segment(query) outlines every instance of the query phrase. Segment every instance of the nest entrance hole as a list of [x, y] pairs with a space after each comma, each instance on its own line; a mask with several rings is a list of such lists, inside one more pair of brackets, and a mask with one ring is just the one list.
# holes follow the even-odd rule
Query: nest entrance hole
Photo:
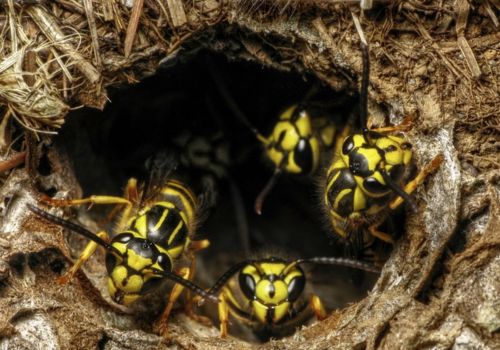
[[[329, 227], [325, 224], [316, 178], [282, 177], [266, 200], [262, 217], [253, 212], [255, 198], [274, 171], [263, 159], [262, 149], [251, 132], [235, 118], [225, 99], [221, 96], [207, 67], [215, 66], [241, 110], [263, 135], [268, 135], [281, 112], [294, 103], [303, 102], [307, 94], [309, 101], [322, 104], [332, 112], [337, 124], [343, 125], [356, 104], [357, 94], [352, 92], [340, 93], [334, 92], [311, 75], [277, 71], [248, 62], [230, 62], [224, 57], [206, 51], [167, 68], [135, 85], [115, 89], [110, 93], [111, 101], [102, 112], [88, 109], [71, 112], [55, 141], [57, 149], [69, 157], [84, 196], [103, 194], [120, 195], [129, 177], [136, 177], [143, 182], [148, 176], [145, 161], [160, 150], [181, 157], [185, 149], [175, 141], [188, 132], [192, 135], [221, 140], [227, 144], [230, 157], [228, 175], [207, 183], [216, 194], [217, 205], [203, 213], [197, 236], [211, 240], [210, 248], [200, 253], [196, 281], [206, 288], [231, 265], [248, 257], [278, 255], [288, 259], [317, 256], [343, 256], [344, 250], [337, 240], [329, 236]], [[319, 266], [311, 269], [308, 281], [315, 293], [321, 297], [330, 311], [362, 298], [375, 282], [373, 276], [344, 268]], [[182, 179], [200, 195], [208, 190], [204, 171], [183, 166], [181, 158], [173, 175]], [[242, 225], [235, 211], [235, 192], [246, 219], [249, 247], [244, 246], [238, 227]], [[108, 209], [96, 206], [92, 211], [98, 216], [104, 216]], [[254, 339], [243, 331], [236, 335], [248, 340]]]

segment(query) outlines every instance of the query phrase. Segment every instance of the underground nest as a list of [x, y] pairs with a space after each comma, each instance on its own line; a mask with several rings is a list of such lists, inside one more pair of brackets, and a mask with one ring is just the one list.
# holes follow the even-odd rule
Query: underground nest
[[[350, 11], [359, 12], [358, 7], [330, 1], [290, 1], [277, 3], [234, 1], [90, 1], [59, 0], [48, 3], [41, 1], [32, 4], [7, 1], [0, 15], [3, 40], [0, 68], [0, 102], [3, 108], [1, 151], [9, 159], [16, 149], [27, 148], [29, 157], [25, 167], [4, 174], [2, 190], [2, 226], [0, 238], [1, 307], [0, 342], [14, 348], [89, 348], [248, 348], [253, 346], [235, 339], [220, 339], [215, 328], [205, 327], [179, 314], [172, 320], [169, 340], [138, 329], [132, 317], [110, 308], [90, 279], [95, 272], [91, 268], [80, 274], [77, 282], [63, 288], [53, 282], [70, 255], [60, 228], [40, 221], [25, 210], [25, 203], [35, 201], [34, 186], [61, 192], [69, 189], [74, 197], [82, 195], [68, 162], [53, 152], [43, 155], [53, 133], [63, 125], [69, 109], [80, 106], [103, 108], [107, 100], [107, 86], [134, 83], [154, 74], [160, 65], [171, 69], [201, 49], [223, 53], [229, 60], [251, 60], [280, 71], [312, 74], [335, 91], [356, 91], [361, 69], [359, 39], [353, 27]], [[417, 121], [409, 136], [420, 164], [443, 152], [446, 160], [437, 174], [418, 193], [419, 213], [408, 215], [403, 236], [398, 240], [375, 286], [363, 300], [337, 311], [324, 321], [298, 331], [293, 337], [260, 345], [265, 348], [450, 348], [493, 348], [499, 344], [500, 313], [499, 252], [498, 141], [498, 56], [499, 42], [497, 8], [493, 2], [483, 1], [472, 4], [462, 0], [437, 4], [422, 2], [379, 2], [363, 19], [362, 24], [370, 44], [371, 60], [370, 109], [375, 118], [390, 110], [390, 121], [396, 124], [404, 115], [415, 115]], [[23, 146], [15, 139], [25, 131]], [[41, 164], [50, 163], [48, 172]]]

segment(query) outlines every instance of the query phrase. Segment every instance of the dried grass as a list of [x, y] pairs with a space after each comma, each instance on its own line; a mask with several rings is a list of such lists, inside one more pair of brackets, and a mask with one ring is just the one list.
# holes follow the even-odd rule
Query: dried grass
[[[107, 86], [135, 82], [156, 70], [160, 61], [167, 61], [175, 56], [184, 43], [202, 36], [217, 23], [232, 24], [251, 34], [253, 39], [243, 36], [234, 39], [245, 49], [228, 53], [235, 58], [250, 58], [280, 69], [307, 68], [338, 90], [352, 84], [351, 76], [360, 70], [350, 19], [344, 15], [353, 1], [278, 1], [270, 4], [266, 1], [169, 0], [124, 1], [58, 0], [50, 2], [40, 1], [30, 5], [8, 0], [0, 13], [0, 32], [3, 38], [0, 48], [0, 106], [27, 129], [52, 133], [64, 123], [64, 118], [70, 108], [82, 105], [102, 108], [107, 101], [106, 90]], [[380, 20], [371, 19], [365, 29], [373, 42], [372, 55], [389, 67], [374, 69], [373, 85], [379, 100], [384, 100], [400, 113], [415, 113], [420, 102], [416, 89], [425, 94], [436, 93], [435, 99], [442, 105], [442, 121], [456, 119], [458, 131], [463, 133], [465, 142], [469, 142], [468, 135], [481, 130], [480, 136], [498, 134], [500, 124], [497, 109], [499, 101], [498, 68], [500, 37], [494, 3], [485, 0], [471, 5], [466, 0], [429, 3], [418, 1], [393, 2], [375, 1], [373, 5], [380, 10]], [[468, 150], [467, 159], [480, 168], [498, 167], [496, 156]], [[220, 50], [220, 42], [199, 42], [205, 46]], [[437, 91], [425, 92], [425, 87], [438, 87]], [[285, 45], [275, 45], [271, 41], [282, 42], [287, 41]], [[402, 77], [395, 84], [391, 76]], [[350, 8], [357, 11], [359, 6], [355, 3]], [[398, 40], [406, 36], [412, 36], [411, 40]], [[315, 20], [315, 10], [322, 16]], [[474, 160], [474, 156], [480, 157], [482, 161]]]

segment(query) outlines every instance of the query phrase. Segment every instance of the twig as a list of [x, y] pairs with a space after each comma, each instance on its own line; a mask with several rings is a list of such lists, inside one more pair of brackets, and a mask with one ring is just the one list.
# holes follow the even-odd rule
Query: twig
[[101, 5], [103, 13], [104, 19], [106, 21], [112, 21], [114, 20], [114, 16], [112, 0], [104, 0]]
[[15, 14], [15, 10], [13, 0], [9, 0], [8, 2], [8, 6], [9, 10], [8, 13], [10, 32], [11, 44], [11, 48], [12, 52], [18, 51], [17, 50], [19, 43], [15, 26], [16, 25]]
[[[490, 3], [488, 0], [484, 0], [483, 2], [483, 6], [486, 12], [490, 17], [494, 25], [498, 28], [500, 25], [499, 21], [495, 12], [492, 8]], [[499, 3], [500, 5], [500, 2], [498, 2]]]
[[92, 0], [83, 0], [84, 5], [89, 28], [92, 41], [92, 45], [94, 53], [95, 61], [96, 66], [101, 67], [102, 64], [100, 54], [99, 43], [98, 39], [97, 28], [94, 15]]
[[[482, 49], [500, 43], [500, 34], [499, 32], [467, 40], [470, 46], [478, 49]], [[459, 49], [456, 41], [443, 42], [440, 45], [444, 53], [446, 53], [455, 51]]]
[[459, 0], [456, 5], [457, 19], [456, 24], [457, 42], [464, 56], [473, 78], [478, 79], [481, 75], [481, 71], [472, 50], [469, 45], [464, 35], [467, 24], [467, 20], [469, 12], [470, 6], [467, 0]]
[[445, 56], [440, 47], [433, 39], [425, 28], [420, 21], [419, 21], [412, 15], [408, 14], [407, 17], [411, 19], [415, 23], [417, 28], [419, 32], [424, 38], [426, 40], [430, 42], [431, 46], [440, 57], [443, 61], [446, 67], [458, 78], [462, 76], [466, 77], [466, 78], [470, 79], [470, 77], [467, 73], [456, 66]]
[[187, 23], [187, 20], [182, 1], [180, 0], [167, 0], [167, 4], [169, 11], [173, 27], [180, 27], [186, 23]]
[[56, 47], [74, 60], [76, 66], [87, 79], [92, 83], [96, 83], [100, 78], [100, 72], [78, 52], [68, 41], [66, 37], [62, 32], [60, 28], [54, 20], [52, 16], [47, 13], [41, 6], [31, 6], [26, 9], [26, 11], [44, 34], [49, 40], [51, 40]]
[[331, 54], [333, 56], [337, 55], [340, 51], [338, 47], [334, 41], [329, 33], [327, 28], [321, 17], [318, 17], [312, 21], [312, 23], [316, 30], [317, 30], [320, 37]]
[[133, 5], [131, 14], [129, 22], [127, 29], [124, 47], [124, 54], [126, 58], [130, 55], [137, 30], [139, 22], [140, 17], [142, 13], [143, 3], [144, 5], [144, 0], [136, 0]]

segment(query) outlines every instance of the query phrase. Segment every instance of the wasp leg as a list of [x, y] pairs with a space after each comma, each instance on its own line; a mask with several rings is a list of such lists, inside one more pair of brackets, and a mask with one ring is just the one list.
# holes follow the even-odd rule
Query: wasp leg
[[25, 162], [27, 152], [26, 151], [22, 151], [22, 152], [17, 153], [12, 156], [8, 159], [6, 160], [0, 161], [0, 173], [10, 170]]
[[[74, 275], [81, 267], [94, 253], [98, 245], [95, 241], [90, 241], [86, 246], [81, 254], [79, 258], [73, 265], [67, 273], [57, 279], [58, 284], [66, 284], [72, 279]], [[109, 243], [109, 237], [106, 231], [99, 231], [96, 235], [105, 241]]]
[[394, 244], [395, 243], [393, 238], [388, 234], [378, 230], [377, 229], [380, 223], [376, 223], [376, 224], [369, 226], [368, 229], [371, 235], [380, 239], [381, 240], [386, 242], [390, 244]]
[[[437, 170], [440, 166], [444, 159], [443, 155], [441, 154], [437, 156], [421, 170], [413, 180], [407, 183], [403, 189], [407, 194], [411, 194], [418, 186], [422, 184], [426, 177]], [[389, 205], [392, 210], [396, 208], [403, 203], [404, 199], [399, 196], [393, 200]]]
[[220, 336], [222, 337], [226, 337], [228, 333], [228, 329], [227, 329], [229, 317], [229, 307], [226, 300], [225, 292], [222, 292], [220, 296], [220, 301], [218, 305], [218, 310], [220, 325]]
[[118, 214], [119, 208], [123, 208], [120, 220], [117, 226], [116, 230], [122, 230], [128, 221], [132, 212], [133, 204], [138, 202], [139, 198], [137, 187], [137, 179], [131, 178], [128, 182], [125, 190], [124, 197], [99, 195], [95, 196], [95, 195], [85, 198], [77, 199], [54, 199], [44, 195], [40, 195], [40, 200], [52, 206], [62, 207], [69, 206], [74, 206], [84, 204], [89, 204], [89, 208], [95, 204], [113, 204], [117, 205], [112, 209], [111, 214], [111, 219]]
[[400, 132], [404, 131], [408, 131], [411, 129], [413, 121], [413, 117], [409, 116], [404, 119], [401, 123], [397, 125], [384, 127], [376, 128], [371, 128], [370, 126], [369, 130], [370, 132], [383, 133]]
[[137, 179], [131, 177], [128, 181], [124, 191], [124, 198], [128, 199], [130, 202], [134, 203], [138, 203], [140, 199], [139, 190], [138, 192], [137, 183]]
[[[189, 290], [187, 290], [185, 295], [186, 299], [185, 310], [186, 315], [196, 321], [206, 325], [211, 325], [211, 322], [209, 318], [196, 314], [193, 309], [193, 304], [197, 303], [199, 299], [197, 296], [191, 298], [191, 294]], [[191, 241], [189, 249], [190, 251], [190, 257], [191, 261], [189, 269], [190, 271], [188, 278], [189, 280], [193, 280], [194, 278], [196, 267], [196, 261], [194, 253], [198, 251], [206, 248], [210, 245], [210, 241], [206, 240], [195, 241]]]
[[[101, 227], [111, 222], [122, 210], [121, 217], [120, 221], [116, 227], [122, 229], [130, 217], [132, 205], [129, 206], [125, 203], [117, 203], [109, 213], [104, 220], [102, 220], [98, 223]], [[140, 199], [138, 190], [137, 185], [137, 180], [134, 178], [130, 178], [128, 181], [124, 191], [124, 196], [122, 197], [132, 203], [138, 203]]]
[[54, 199], [44, 195], [40, 197], [42, 201], [50, 205], [60, 207], [81, 205], [82, 204], [88, 204], [91, 206], [95, 204], [110, 204], [131, 205], [131, 203], [128, 199], [121, 197], [114, 196], [94, 195], [86, 198], [76, 199]]
[[189, 247], [189, 252], [193, 254], [199, 251], [207, 248], [210, 244], [209, 240], [205, 239], [203, 240], [201, 240], [191, 241]]
[[190, 241], [188, 249], [188, 255], [190, 259], [190, 268], [189, 266], [190, 273], [189, 277], [190, 281], [194, 277], [196, 266], [196, 262], [195, 253], [201, 250], [208, 248], [210, 244], [209, 240], [205, 239], [204, 240], [192, 241]]
[[[176, 283], [173, 287], [169, 297], [167, 305], [161, 317], [158, 322], [158, 326], [159, 334], [166, 337], [168, 329], [168, 319], [171, 312], [175, 303], [184, 289], [184, 286]], [[182, 267], [176, 274], [180, 276], [185, 279], [189, 279], [190, 275], [190, 269], [187, 267]]]
[[327, 317], [327, 313], [321, 300], [318, 296], [314, 295], [311, 295], [309, 304], [316, 317], [318, 320], [322, 320], [326, 318]]

